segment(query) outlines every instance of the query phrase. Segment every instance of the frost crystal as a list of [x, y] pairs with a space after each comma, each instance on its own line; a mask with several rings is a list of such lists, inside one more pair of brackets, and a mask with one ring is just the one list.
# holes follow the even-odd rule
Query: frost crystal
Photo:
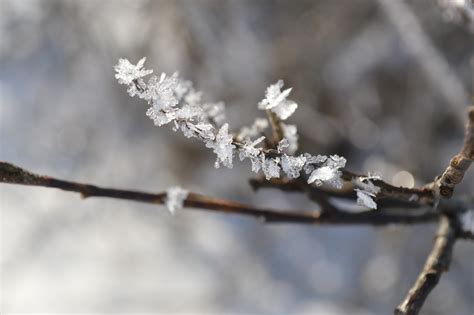
[[372, 180], [376, 179], [380, 179], [380, 177], [376, 176], [369, 176], [365, 177], [360, 177], [353, 181], [354, 186], [355, 186], [371, 194], [375, 195], [380, 192], [380, 187], [374, 185], [373, 181]]
[[182, 100], [187, 93], [192, 91], [193, 89], [192, 82], [187, 80], [179, 80], [174, 90], [174, 92], [178, 100]]
[[265, 139], [265, 137], [263, 136], [252, 142], [249, 138], [246, 139], [242, 148], [242, 149], [239, 154], [239, 157], [241, 161], [245, 159], [245, 158], [256, 157], [261, 153], [261, 149], [259, 148], [254, 147]]
[[164, 109], [165, 110], [175, 106], [179, 103], [178, 99], [175, 95], [175, 90], [178, 85], [178, 73], [174, 73], [172, 76], [168, 76], [164, 73], [162, 73], [159, 79], [155, 76], [153, 76], [148, 80], [147, 88], [144, 92], [139, 94], [139, 97], [149, 102], [153, 107], [156, 110]]
[[176, 112], [165, 112], [157, 109], [153, 107], [151, 107], [147, 110], [146, 115], [152, 119], [155, 125], [160, 126], [164, 125], [172, 121], [176, 118], [175, 113]]
[[373, 198], [374, 196], [375, 198], [375, 194], [359, 189], [355, 188], [357, 189], [353, 189], [357, 192], [357, 198], [358, 196], [357, 203], [358, 205], [365, 206], [372, 209], [377, 209], [377, 205]]
[[326, 164], [332, 168], [337, 169], [344, 168], [346, 164], [347, 160], [343, 157], [341, 157], [337, 155], [331, 155], [329, 159], [327, 159]]
[[[346, 159], [342, 157], [336, 155], [332, 155], [328, 158], [327, 156], [317, 155], [319, 156], [312, 156], [306, 153], [307, 163], [305, 166], [305, 172], [311, 173], [307, 183], [314, 183], [318, 186], [323, 185], [321, 184], [326, 183], [338, 189], [342, 188], [342, 180], [340, 176], [342, 172], [338, 169], [345, 167]], [[321, 166], [319, 167], [315, 167], [314, 164]]]
[[353, 189], [357, 192], [357, 204], [373, 209], [377, 209], [377, 205], [374, 199], [380, 191], [380, 187], [374, 185], [372, 180], [381, 178], [378, 176], [370, 176], [370, 175], [366, 177], [360, 177], [352, 181], [353, 185], [358, 188]]
[[289, 125], [282, 123], [281, 125], [283, 130], [283, 134], [284, 136], [288, 141], [289, 145], [287, 149], [288, 153], [290, 154], [294, 154], [298, 149], [298, 140], [297, 127], [294, 125]]
[[302, 155], [298, 157], [289, 156], [285, 154], [283, 154], [281, 160], [282, 169], [290, 179], [298, 178], [302, 169], [306, 162], [306, 158]]
[[312, 173], [316, 168], [316, 166], [320, 166], [325, 162], [327, 161], [328, 157], [324, 155], [321, 155], [313, 156], [308, 153], [305, 153], [304, 155], [306, 159], [306, 163], [304, 167], [304, 171], [308, 174]]
[[214, 128], [211, 124], [207, 123], [200, 123], [196, 125], [190, 125], [192, 126], [192, 130], [203, 139], [208, 140], [213, 140], [215, 139]]
[[207, 115], [209, 120], [210, 120], [216, 124], [217, 126], [221, 126], [224, 122], [226, 117], [225, 116], [225, 107], [224, 102], [220, 102], [216, 103], [207, 103], [202, 106], [202, 107], [204, 111]]
[[267, 180], [271, 179], [272, 178], [279, 178], [280, 176], [280, 167], [278, 164], [280, 160], [279, 158], [267, 158], [263, 157], [262, 160], [262, 169]]
[[317, 168], [312, 172], [308, 180], [308, 183], [313, 183], [313, 182], [318, 186], [323, 185], [321, 184], [326, 183], [337, 188], [341, 188], [342, 186], [342, 182], [340, 178], [340, 172], [336, 169], [332, 168], [328, 166], [322, 166], [324, 167]]
[[154, 70], [147, 70], [142, 68], [146, 59], [145, 57], [141, 58], [136, 65], [131, 64], [127, 59], [119, 59], [118, 63], [115, 67], [116, 74], [115, 77], [120, 84], [124, 84], [129, 85], [135, 80], [140, 79], [152, 73]]
[[262, 152], [262, 148], [256, 148], [255, 146], [264, 140], [266, 138], [263, 136], [252, 142], [247, 136], [242, 147], [239, 154], [239, 158], [242, 162], [245, 158], [249, 158], [251, 162], [252, 166], [252, 171], [256, 173], [261, 169], [262, 165], [262, 157], [264, 157], [264, 153]]
[[285, 138], [284, 138], [278, 143], [277, 147], [277, 151], [280, 153], [284, 151], [288, 148], [290, 144], [289, 145], [289, 141]]
[[192, 105], [197, 106], [200, 104], [201, 104], [202, 96], [202, 92], [198, 91], [196, 91], [193, 89], [191, 89], [187, 95], [184, 98], [185, 103]]
[[281, 89], [284, 84], [282, 80], [279, 80], [276, 84], [271, 85], [267, 88], [265, 97], [258, 105], [259, 109], [266, 109], [270, 110], [276, 114], [280, 119], [285, 120], [289, 117], [294, 113], [298, 106], [295, 102], [287, 99], [292, 89], [291, 88], [287, 89], [282, 92]]
[[167, 188], [165, 202], [166, 206], [171, 214], [173, 214], [178, 210], [182, 209], [184, 200], [186, 199], [188, 195], [188, 191], [183, 189], [178, 186]]
[[188, 120], [199, 119], [199, 117], [203, 114], [203, 110], [199, 107], [186, 104], [176, 112], [176, 117], [181, 120]]
[[264, 118], [256, 118], [254, 122], [250, 127], [246, 126], [242, 127], [238, 134], [237, 139], [242, 139], [260, 136], [269, 125], [268, 120]]
[[228, 133], [228, 124], [226, 123], [220, 129], [216, 136], [215, 141], [208, 141], [206, 144], [207, 147], [215, 149], [212, 151], [217, 154], [217, 159], [215, 163], [215, 167], [219, 169], [220, 163], [229, 168], [232, 168], [233, 150], [236, 146], [232, 144], [233, 140], [233, 136]]

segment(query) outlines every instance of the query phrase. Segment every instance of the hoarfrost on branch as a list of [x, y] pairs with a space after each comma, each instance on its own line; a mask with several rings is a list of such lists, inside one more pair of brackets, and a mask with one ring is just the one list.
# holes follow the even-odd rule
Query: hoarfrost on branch
[[[270, 124], [267, 119], [259, 118], [249, 127], [242, 127], [239, 133], [233, 134], [225, 120], [225, 106], [223, 102], [214, 103], [210, 102], [204, 102], [205, 96], [202, 92], [195, 89], [190, 81], [181, 79], [177, 72], [170, 76], [163, 73], [159, 77], [152, 75], [145, 84], [144, 77], [154, 72], [144, 68], [145, 57], [135, 65], [131, 64], [127, 59], [120, 59], [115, 69], [118, 82], [128, 86], [128, 92], [132, 97], [137, 96], [147, 102], [149, 107], [145, 114], [158, 126], [173, 123], [173, 130], [180, 130], [187, 138], [196, 138], [201, 141], [217, 155], [215, 167], [222, 165], [232, 169], [234, 153], [238, 155], [240, 160], [249, 159], [251, 163], [251, 168], [254, 173], [262, 170], [267, 180], [280, 177], [282, 171], [290, 180], [300, 177], [303, 171], [309, 175], [308, 183], [318, 185], [326, 184], [338, 189], [342, 188], [341, 170], [345, 167], [346, 159], [337, 155], [313, 155], [306, 153], [296, 156], [295, 154], [298, 148], [298, 135], [296, 126], [279, 122], [283, 133], [283, 137], [278, 144], [272, 147], [272, 141], [268, 141], [264, 133]], [[286, 120], [294, 113], [298, 106], [294, 101], [287, 99], [292, 89], [288, 88], [282, 91], [284, 81], [280, 80], [267, 88], [264, 99], [257, 105], [259, 109], [271, 111], [281, 120]], [[376, 195], [372, 192], [359, 185], [357, 193], [361, 202], [370, 208], [377, 208], [372, 198]], [[172, 203], [174, 210], [180, 203]]]
[[174, 186], [176, 187], [171, 187], [167, 189], [166, 194], [165, 204], [170, 213], [173, 214], [178, 210], [182, 209], [184, 200], [187, 198], [189, 192], [186, 190], [178, 186]]
[[377, 209], [377, 205], [374, 199], [379, 191], [380, 193], [380, 188], [374, 185], [373, 180], [381, 178], [378, 176], [370, 176], [370, 175], [366, 177], [361, 177], [353, 181], [353, 185], [358, 188], [353, 189], [357, 192], [357, 204], [367, 207], [371, 209]]
[[280, 119], [285, 120], [289, 117], [294, 113], [298, 106], [295, 102], [287, 99], [288, 95], [291, 93], [292, 87], [282, 91], [281, 90], [284, 84], [283, 80], [279, 80], [278, 82], [274, 84], [269, 86], [266, 91], [265, 97], [258, 105], [258, 109], [265, 109], [270, 110], [276, 114]]

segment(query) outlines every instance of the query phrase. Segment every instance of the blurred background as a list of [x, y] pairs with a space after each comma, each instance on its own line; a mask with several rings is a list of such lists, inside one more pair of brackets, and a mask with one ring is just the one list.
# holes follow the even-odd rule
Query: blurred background
[[[344, 155], [350, 170], [376, 173], [395, 185], [423, 185], [439, 174], [462, 145], [464, 110], [472, 97], [473, 13], [458, 6], [464, 1], [394, 1], [390, 0], [320, 1], [183, 0], [175, 1], [100, 1], [0, 0], [0, 158], [39, 173], [107, 186], [156, 192], [177, 185], [204, 194], [269, 207], [313, 210], [318, 207], [301, 195], [264, 190], [254, 193], [249, 185], [250, 165], [236, 161], [234, 169], [214, 169], [214, 154], [200, 144], [172, 131], [170, 127], [156, 128], [145, 115], [146, 104], [133, 98], [115, 81], [113, 67], [121, 56], [134, 62], [146, 55], [148, 68], [169, 73], [177, 70], [207, 94], [208, 100], [227, 102], [227, 118], [235, 131], [262, 115], [255, 106], [263, 98], [266, 86], [282, 78], [293, 89], [292, 97], [300, 106], [288, 122], [299, 127], [301, 152]], [[0, 185], [1, 229], [1, 312], [86, 313], [147, 312], [161, 314], [181, 313], [300, 314], [391, 314], [418, 274], [431, 247], [435, 225], [374, 227], [273, 225], [267, 227], [251, 219], [200, 212], [181, 211], [172, 218], [163, 207], [101, 198], [82, 200], [76, 195], [51, 189]], [[424, 314], [474, 314], [474, 246], [461, 240], [456, 245], [452, 266], [425, 303]], [[456, 195], [474, 192], [474, 171], [456, 189]]]

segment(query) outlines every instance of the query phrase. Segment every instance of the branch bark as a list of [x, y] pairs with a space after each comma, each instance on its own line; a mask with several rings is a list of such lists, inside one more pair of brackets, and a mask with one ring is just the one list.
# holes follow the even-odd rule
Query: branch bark
[[464, 144], [460, 152], [452, 158], [449, 165], [443, 173], [434, 183], [439, 192], [442, 197], [449, 198], [452, 196], [455, 186], [461, 182], [465, 174], [474, 160], [474, 106], [470, 106], [468, 109], [468, 121], [466, 125], [465, 131]]
[[457, 236], [457, 229], [455, 220], [447, 217], [443, 216], [440, 221], [439, 227], [432, 250], [426, 261], [423, 269], [412, 288], [409, 291], [403, 302], [396, 308], [395, 313], [397, 315], [413, 315], [418, 314], [425, 301], [429, 294], [438, 283], [442, 274], [448, 270], [451, 260], [453, 249]]

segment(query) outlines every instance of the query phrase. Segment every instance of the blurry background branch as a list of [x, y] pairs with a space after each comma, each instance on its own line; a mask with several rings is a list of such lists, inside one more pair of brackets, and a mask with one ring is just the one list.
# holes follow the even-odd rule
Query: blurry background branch
[[419, 313], [423, 304], [430, 293], [438, 283], [442, 273], [447, 272], [451, 263], [454, 245], [459, 232], [458, 222], [457, 221], [444, 216], [441, 217], [438, 230], [434, 238], [434, 244], [432, 249], [421, 272], [412, 288], [409, 290], [408, 294], [402, 303], [396, 309], [395, 314], [404, 315], [414, 315]]
[[419, 63], [425, 74], [427, 79], [430, 80], [434, 88], [439, 90], [444, 98], [447, 104], [452, 107], [452, 112], [457, 118], [460, 124], [464, 124], [464, 108], [469, 102], [469, 98], [463, 85], [452, 71], [449, 65], [440, 54], [430, 40], [422, 28], [417, 18], [411, 10], [409, 6], [403, 1], [379, 0], [382, 9], [396, 30], [401, 40], [406, 47], [408, 51], [415, 59]]

